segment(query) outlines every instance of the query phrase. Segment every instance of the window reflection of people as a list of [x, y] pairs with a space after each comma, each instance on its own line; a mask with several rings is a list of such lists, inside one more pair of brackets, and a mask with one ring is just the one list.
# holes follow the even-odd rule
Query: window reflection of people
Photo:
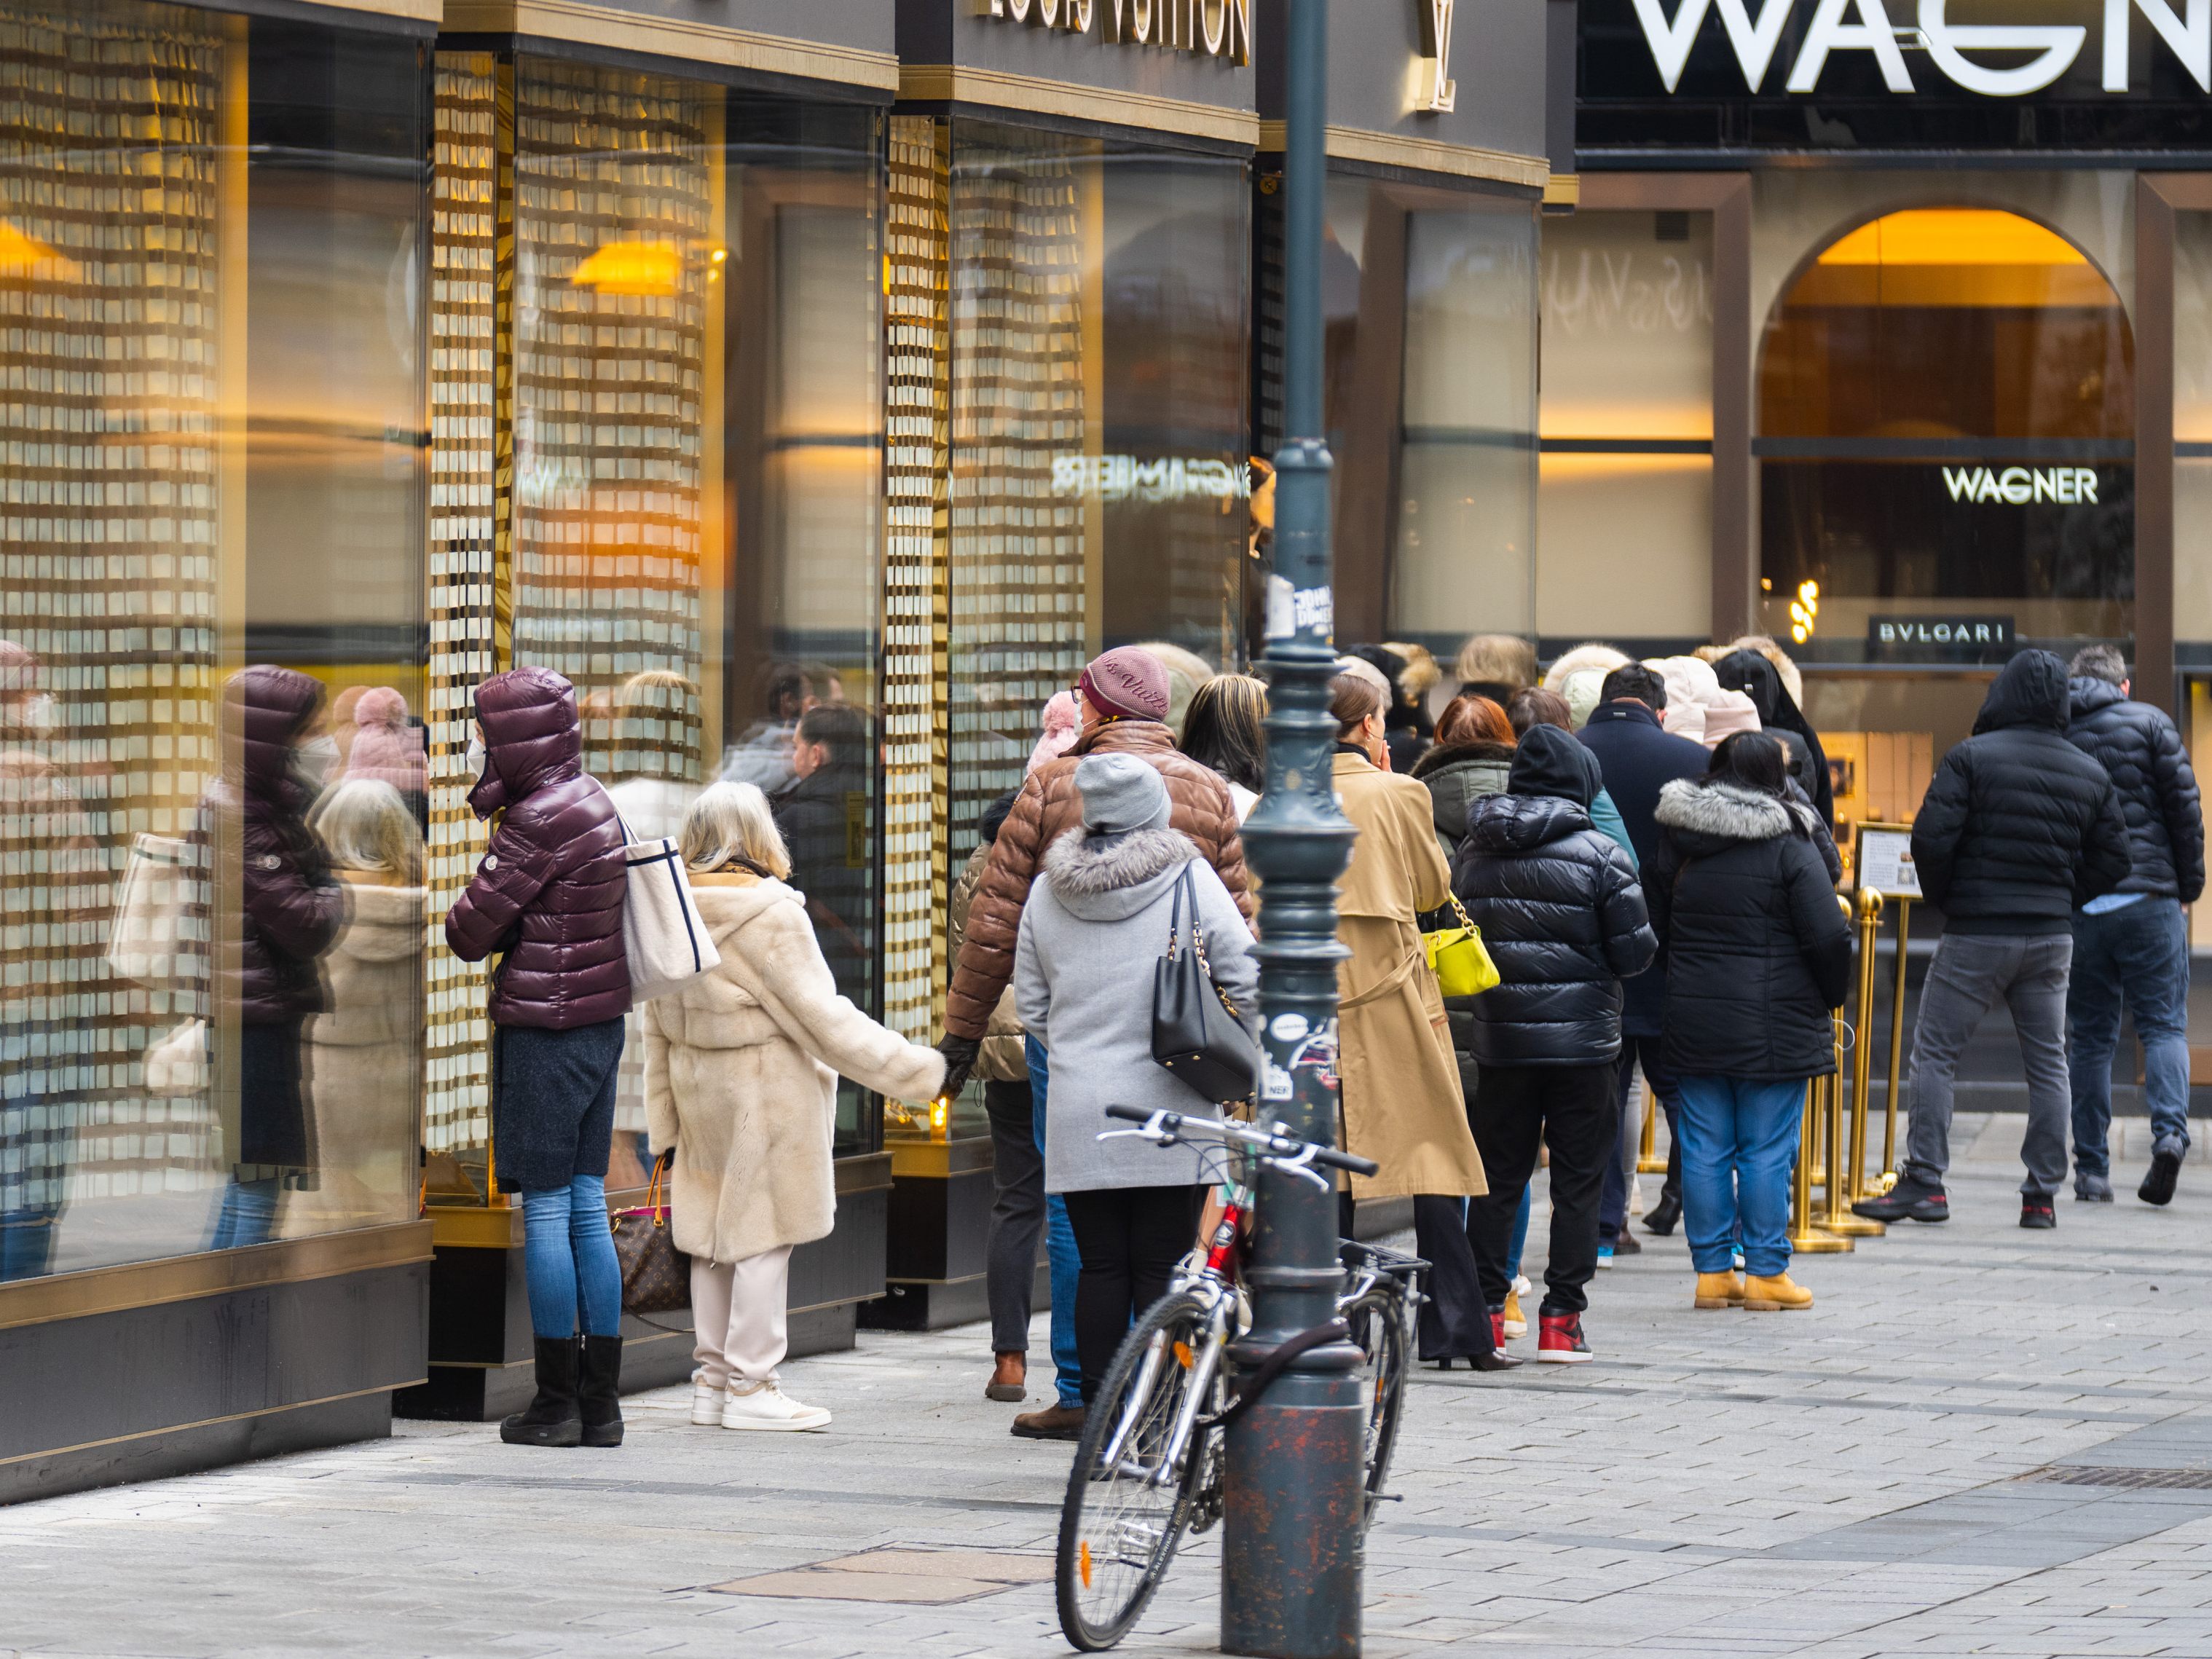
[[0, 849], [11, 872], [44, 868], [44, 876], [10, 875], [8, 942], [0, 959], [0, 1283], [49, 1271], [78, 1108], [69, 1053], [86, 1034], [64, 1000], [78, 970], [69, 952], [44, 941], [65, 938], [68, 923], [95, 914], [106, 900], [105, 870], [89, 820], [64, 772], [50, 757], [54, 717], [38, 658], [13, 641], [0, 641]]
[[344, 921], [346, 899], [305, 818], [317, 781], [301, 767], [301, 747], [312, 739], [324, 700], [321, 685], [305, 673], [258, 665], [235, 674], [225, 686], [223, 764], [221, 777], [203, 799], [194, 837], [216, 854], [214, 889], [228, 886], [225, 855], [234, 835], [240, 915], [216, 916], [213, 935], [216, 1033], [235, 1027], [239, 1130], [233, 1167], [209, 1248], [219, 1249], [259, 1243], [271, 1236], [281, 1186], [311, 1185], [317, 1162], [306, 1098], [302, 1044], [305, 1021], [326, 1006], [317, 961], [332, 945]]
[[793, 749], [793, 781], [771, 799], [778, 828], [792, 855], [793, 883], [801, 893], [842, 994], [863, 1001], [871, 966], [871, 865], [866, 812], [871, 784], [870, 726], [866, 714], [851, 705], [837, 702], [805, 710], [796, 723]]
[[320, 1175], [317, 1190], [295, 1194], [287, 1203], [282, 1231], [288, 1237], [407, 1218], [414, 1209], [417, 1137], [415, 1104], [424, 1017], [422, 951], [423, 841], [412, 810], [390, 782], [350, 776], [322, 797], [308, 820], [350, 902], [350, 914], [323, 963], [327, 986], [326, 1007], [307, 1022], [310, 1110]]
[[[799, 719], [817, 696], [805, 665], [787, 660], [770, 663], [762, 672], [762, 714], [726, 752], [720, 773], [722, 781], [751, 782], [772, 796], [794, 781], [793, 751]], [[836, 701], [842, 701], [841, 686]]]
[[682, 675], [663, 669], [634, 674], [616, 692], [616, 760], [605, 784], [632, 836], [647, 841], [678, 836], [687, 811], [702, 790], [693, 775], [690, 719], [699, 696], [697, 684]]
[[[387, 685], [370, 688], [351, 688], [332, 704], [333, 736], [339, 744], [340, 761], [332, 780], [384, 781], [397, 791], [419, 826], [427, 823], [426, 758], [422, 728], [410, 723], [408, 704], [401, 693]], [[349, 720], [341, 710], [350, 696]]]

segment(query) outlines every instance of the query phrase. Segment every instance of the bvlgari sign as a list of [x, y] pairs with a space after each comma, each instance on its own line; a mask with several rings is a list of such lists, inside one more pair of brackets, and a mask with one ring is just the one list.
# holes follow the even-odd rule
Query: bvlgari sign
[[[1783, 92], [1804, 95], [1820, 89], [1824, 70], [1846, 59], [1871, 63], [1888, 93], [1911, 94], [1936, 90], [1946, 82], [1967, 94], [2013, 98], [2049, 88], [2093, 50], [2101, 90], [2121, 94], [2136, 89], [2148, 54], [2136, 49], [2140, 32], [2169, 52], [2200, 91], [2212, 92], [2212, 0], [2179, 0], [2179, 12], [2164, 0], [2098, 0], [2072, 6], [2019, 0], [2020, 21], [1955, 23], [1948, 15], [1947, 0], [1900, 0], [1894, 17], [1882, 0], [1676, 0], [1670, 17], [1664, 0], [1632, 0], [1634, 14], [1666, 91], [1675, 94], [1709, 15], [1716, 12], [1747, 92], [1761, 93], [1781, 60]], [[2085, 14], [2081, 21], [2051, 21], [2074, 9]], [[1783, 52], [1785, 33], [1794, 39], [1794, 51]]]
[[975, 10], [981, 15], [1039, 28], [1079, 34], [1097, 33], [1106, 43], [1155, 46], [1221, 58], [1240, 66], [1249, 62], [1250, 42], [1250, 0], [975, 0]]

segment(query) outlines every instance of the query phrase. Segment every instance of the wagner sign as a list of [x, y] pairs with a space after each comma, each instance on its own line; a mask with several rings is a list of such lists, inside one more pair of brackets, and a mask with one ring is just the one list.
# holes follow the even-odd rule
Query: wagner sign
[[[1889, 94], [1921, 94], [1950, 87], [1985, 97], [2016, 97], [2049, 88], [2088, 53], [2102, 91], [2122, 94], [2136, 89], [2148, 58], [2142, 44], [2169, 52], [2200, 92], [2212, 92], [2212, 0], [2179, 0], [2179, 11], [2163, 0], [2082, 0], [2059, 8], [2020, 0], [2021, 21], [2002, 23], [1952, 21], [1944, 0], [1898, 0], [1894, 15], [1882, 0], [1632, 0], [1634, 15], [1667, 94], [1675, 94], [1709, 16], [1716, 14], [1746, 92], [1760, 93], [1780, 64], [1783, 92], [1802, 95], [1819, 90], [1824, 70], [1850, 58], [1871, 64]], [[2078, 9], [2081, 21], [2051, 21]]]
[[1149, 46], [1222, 58], [1239, 66], [1249, 62], [1250, 44], [1250, 0], [975, 0], [979, 14], [1038, 28], [1080, 34], [1097, 33], [1108, 44]]

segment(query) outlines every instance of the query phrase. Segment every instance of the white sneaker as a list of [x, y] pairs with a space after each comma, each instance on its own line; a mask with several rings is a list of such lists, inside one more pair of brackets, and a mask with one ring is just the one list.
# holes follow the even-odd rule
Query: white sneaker
[[823, 1408], [805, 1405], [782, 1395], [777, 1383], [772, 1380], [747, 1390], [732, 1387], [720, 1421], [724, 1428], [736, 1430], [807, 1431], [825, 1428], [832, 1422], [832, 1413]]
[[729, 1392], [726, 1387], [695, 1382], [690, 1419], [693, 1425], [702, 1426], [717, 1426], [722, 1423]]

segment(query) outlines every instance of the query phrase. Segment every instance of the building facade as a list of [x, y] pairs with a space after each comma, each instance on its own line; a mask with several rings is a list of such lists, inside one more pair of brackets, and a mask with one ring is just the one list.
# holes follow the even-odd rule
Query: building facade
[[[1252, 457], [1279, 440], [1280, 8], [1268, 0], [4, 0], [0, 82], [13, 138], [0, 162], [4, 453], [0, 453], [0, 1498], [21, 1497], [384, 1431], [392, 1413], [496, 1416], [527, 1391], [519, 1212], [497, 1194], [483, 973], [446, 951], [441, 923], [484, 845], [465, 803], [471, 690], [490, 672], [539, 663], [576, 684], [589, 765], [641, 834], [672, 833], [690, 799], [718, 776], [771, 792], [840, 988], [899, 1030], [933, 1037], [949, 971], [945, 907], [985, 805], [1019, 781], [1043, 702], [1104, 646], [1152, 644], [1190, 685], [1250, 660], [1267, 550], [1251, 518]], [[1328, 307], [1346, 634], [1427, 641], [1536, 623], [1538, 215], [1566, 138], [1538, 64], [1565, 69], [1556, 9], [1485, 15], [1482, 50], [1453, 49], [1451, 5], [1397, 0], [1334, 21]], [[884, 1102], [848, 1087], [837, 1112], [838, 1227], [793, 1258], [793, 1336], [801, 1348], [849, 1342], [859, 1320], [938, 1324], [980, 1305], [989, 1145], [974, 1104]], [[258, 836], [335, 866], [349, 893], [342, 926], [300, 926]], [[641, 1066], [623, 1075], [611, 1190], [644, 1183]], [[690, 1367], [688, 1334], [634, 1324], [627, 1375], [671, 1381]], [[799, 775], [792, 735], [806, 713], [829, 759]]]

